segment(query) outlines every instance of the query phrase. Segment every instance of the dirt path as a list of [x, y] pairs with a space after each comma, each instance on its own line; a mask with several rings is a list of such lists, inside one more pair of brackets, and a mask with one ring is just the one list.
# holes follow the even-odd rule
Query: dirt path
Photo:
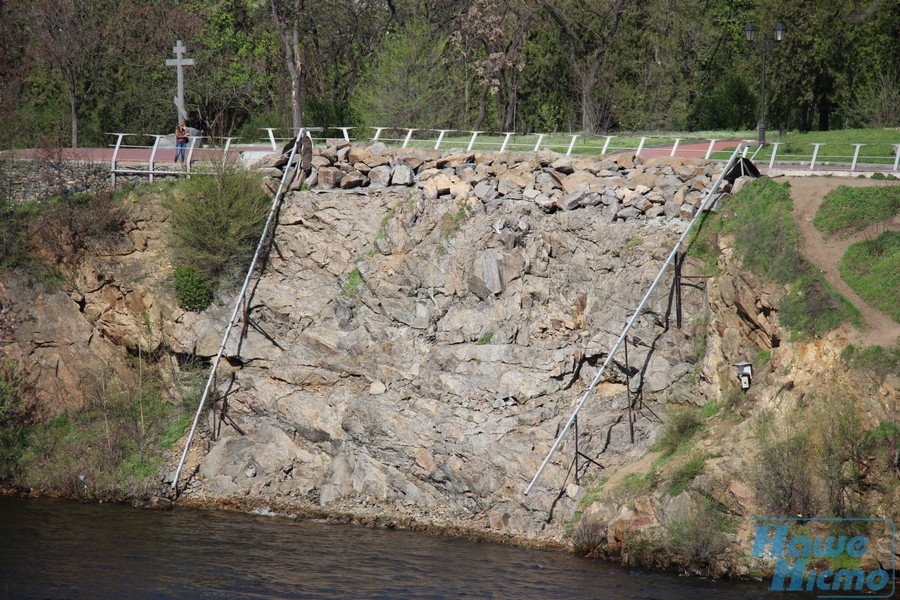
[[[825, 196], [839, 185], [854, 187], [882, 185], [900, 185], [897, 181], [817, 177], [784, 177], [790, 183], [794, 209], [794, 217], [801, 231], [803, 242], [802, 251], [822, 271], [827, 280], [859, 309], [869, 328], [863, 330], [853, 327], [847, 327], [848, 336], [855, 344], [889, 346], [897, 344], [900, 337], [900, 323], [895, 322], [888, 314], [871, 306], [858, 296], [839, 275], [838, 264], [851, 243], [866, 239], [866, 234], [875, 231], [875, 226], [846, 238], [836, 236], [826, 239], [813, 225], [813, 220]], [[894, 216], [887, 224], [888, 229], [900, 231], [900, 216]]]

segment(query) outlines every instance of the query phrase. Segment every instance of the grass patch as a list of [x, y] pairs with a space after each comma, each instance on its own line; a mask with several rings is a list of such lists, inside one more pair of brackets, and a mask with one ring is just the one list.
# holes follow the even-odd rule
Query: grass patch
[[855, 369], [872, 371], [881, 379], [891, 373], [897, 373], [900, 369], [900, 347], [887, 348], [877, 345], [861, 348], [850, 344], [841, 352], [841, 359], [848, 366]]
[[853, 188], [845, 186], [839, 186], [826, 196], [813, 221], [814, 226], [825, 234], [845, 236], [862, 230], [870, 224], [880, 222], [900, 213], [900, 186], [878, 186]]
[[[34, 488], [43, 492], [77, 498], [118, 500], [146, 495], [158, 484], [163, 455], [181, 438], [192, 419], [192, 404], [196, 399], [192, 393], [185, 401], [173, 401], [165, 392], [171, 377], [163, 377], [162, 363], [142, 362], [135, 370], [135, 379], [129, 383], [106, 374], [86, 373], [84, 382], [87, 387], [87, 404], [79, 410], [63, 413], [45, 423], [30, 423], [28, 412], [20, 413], [18, 418], [0, 417], [5, 441], [10, 433], [16, 434], [14, 447], [5, 446], [0, 467], [0, 478], [11, 484]], [[193, 389], [194, 372], [181, 372], [175, 378], [182, 393]]]
[[359, 269], [354, 268], [350, 273], [342, 288], [342, 293], [346, 296], [352, 298], [356, 298], [359, 292], [360, 286], [364, 283], [364, 279]]
[[894, 321], [900, 322], [900, 257], [900, 232], [886, 230], [873, 240], [865, 240], [852, 244], [847, 250], [839, 265], [839, 270], [842, 277], [854, 291], [860, 295], [867, 303], [888, 313]]
[[702, 428], [703, 424], [700, 411], [693, 407], [689, 407], [669, 412], [662, 428], [660, 436], [651, 448], [652, 451], [660, 451], [666, 457], [682, 453], [689, 448], [694, 434]]
[[742, 258], [744, 266], [759, 274], [763, 279], [787, 285], [789, 290], [779, 305], [779, 317], [783, 325], [798, 335], [817, 335], [835, 328], [844, 322], [863, 323], [859, 311], [828, 284], [819, 270], [814, 268], [800, 251], [800, 232], [792, 217], [792, 205], [788, 184], [778, 184], [767, 178], [759, 178], [749, 183], [736, 195], [723, 201], [718, 218], [722, 220], [716, 228], [710, 228], [715, 232], [734, 235], [737, 254]]
[[492, 341], [494, 334], [492, 330], [486, 332], [476, 341], [476, 345], [487, 345]]
[[666, 491], [670, 496], [676, 496], [685, 490], [690, 483], [702, 472], [708, 455], [704, 453], [694, 453], [689, 458], [672, 471]]
[[704, 404], [701, 408], [701, 416], [704, 420], [710, 418], [718, 413], [725, 404], [723, 402], [715, 401], [711, 401]]

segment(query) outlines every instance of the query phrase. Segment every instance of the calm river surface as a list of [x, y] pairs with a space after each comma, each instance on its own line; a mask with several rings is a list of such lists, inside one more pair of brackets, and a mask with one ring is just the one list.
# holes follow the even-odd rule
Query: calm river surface
[[499, 598], [726, 599], [775, 598], [762, 584], [719, 582], [628, 569], [559, 552], [547, 552], [433, 537], [413, 532], [379, 530], [265, 516], [181, 509], [161, 513], [113, 505], [0, 497], [0, 598]]

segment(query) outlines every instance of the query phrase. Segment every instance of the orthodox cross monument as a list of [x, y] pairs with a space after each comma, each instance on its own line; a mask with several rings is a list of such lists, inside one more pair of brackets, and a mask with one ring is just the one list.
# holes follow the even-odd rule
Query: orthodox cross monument
[[173, 98], [178, 114], [177, 122], [182, 122], [187, 120], [187, 114], [184, 105], [184, 91], [183, 66], [193, 66], [195, 61], [191, 58], [183, 58], [186, 48], [179, 39], [173, 51], [176, 55], [176, 59], [166, 59], [166, 66], [177, 66], [177, 96]]

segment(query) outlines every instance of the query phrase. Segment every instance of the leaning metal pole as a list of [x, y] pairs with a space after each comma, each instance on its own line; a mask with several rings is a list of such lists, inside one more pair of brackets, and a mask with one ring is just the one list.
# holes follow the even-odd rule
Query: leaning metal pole
[[655, 279], [641, 301], [635, 312], [623, 330], [620, 336], [608, 354], [606, 359], [576, 406], [570, 417], [561, 431], [537, 472], [525, 491], [525, 496], [529, 493], [538, 480], [575, 420], [582, 407], [592, 395], [594, 389], [599, 382], [609, 364], [633, 325], [640, 316], [652, 293], [662, 279], [668, 267], [672, 262], [695, 224], [711, 204], [711, 200], [718, 189], [725, 174], [731, 167], [740, 154], [743, 145], [739, 143], [713, 186], [702, 203], [694, 217], [670, 253]]
[[301, 128], [298, 132], [290, 154], [288, 163], [269, 212], [267, 220], [257, 246], [250, 266], [246, 274], [241, 290], [236, 299], [234, 309], [224, 333], [221, 345], [211, 367], [209, 375], [194, 418], [192, 426], [179, 463], [171, 483], [172, 488], [177, 489], [178, 480], [191, 444], [204, 406], [213, 382], [218, 365], [221, 359], [231, 332], [245, 296], [248, 286], [281, 200], [283, 191], [292, 172], [296, 167], [294, 163], [294, 158], [302, 137], [306, 133], [306, 129]]

